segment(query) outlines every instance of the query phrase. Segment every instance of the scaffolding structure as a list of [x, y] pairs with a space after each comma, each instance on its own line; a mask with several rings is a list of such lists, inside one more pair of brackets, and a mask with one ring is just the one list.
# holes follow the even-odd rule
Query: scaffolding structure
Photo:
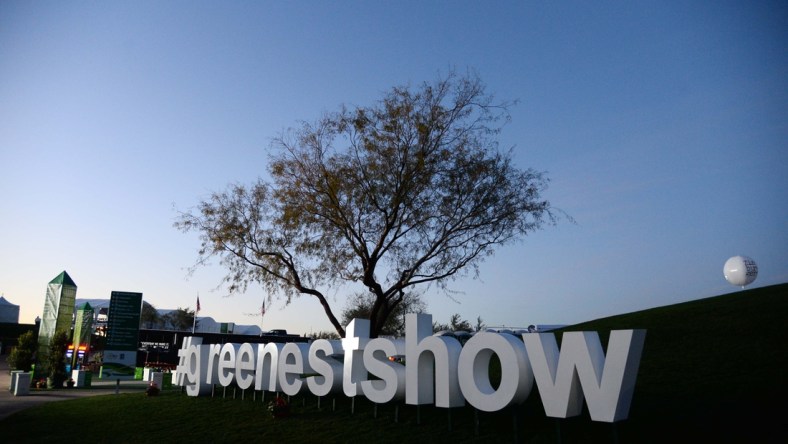
[[47, 285], [44, 307], [39, 329], [36, 374], [43, 374], [49, 371], [46, 365], [49, 352], [49, 346], [53, 338], [58, 331], [63, 331], [70, 333], [76, 298], [77, 286], [67, 272], [63, 271]]

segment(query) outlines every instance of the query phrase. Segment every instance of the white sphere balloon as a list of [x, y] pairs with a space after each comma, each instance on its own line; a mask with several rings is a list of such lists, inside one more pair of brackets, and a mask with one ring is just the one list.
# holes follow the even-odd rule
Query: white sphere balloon
[[733, 285], [743, 287], [751, 283], [756, 279], [758, 272], [758, 268], [756, 262], [751, 258], [744, 256], [735, 256], [730, 258], [725, 262], [724, 269], [724, 275], [726, 280]]

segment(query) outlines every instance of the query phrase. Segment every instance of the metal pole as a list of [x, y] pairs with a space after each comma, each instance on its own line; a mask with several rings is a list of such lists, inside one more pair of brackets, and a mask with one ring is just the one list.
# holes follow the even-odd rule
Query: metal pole
[[517, 420], [517, 411], [516, 406], [512, 406], [512, 422], [513, 426], [514, 440], [515, 442], [519, 442], [519, 432]]

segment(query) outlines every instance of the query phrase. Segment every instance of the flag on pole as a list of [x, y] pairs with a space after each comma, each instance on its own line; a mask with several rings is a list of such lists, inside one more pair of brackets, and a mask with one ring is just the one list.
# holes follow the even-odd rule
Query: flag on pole
[[262, 333], [263, 323], [264, 317], [266, 309], [265, 308], [265, 300], [264, 300], [261, 306], [261, 320], [260, 325], [261, 331], [260, 335], [262, 336], [263, 332]]
[[200, 308], [199, 294], [197, 297], [195, 315], [194, 313], [193, 319], [193, 323], [192, 334], [194, 334], [196, 329], [197, 312], [198, 313], [199, 313], [201, 306]]

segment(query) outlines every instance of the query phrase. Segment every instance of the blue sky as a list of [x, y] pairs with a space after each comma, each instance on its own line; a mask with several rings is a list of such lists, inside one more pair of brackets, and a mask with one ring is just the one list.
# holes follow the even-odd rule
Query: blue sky
[[[46, 284], [64, 269], [77, 281], [79, 298], [108, 298], [111, 290], [138, 291], [157, 308], [193, 307], [199, 293], [203, 314], [219, 321], [254, 324], [264, 294], [259, 287], [229, 298], [218, 285], [224, 272], [217, 264], [188, 275], [199, 245], [196, 235], [180, 233], [171, 226], [178, 214], [231, 183], [248, 183], [265, 176], [269, 141], [300, 120], [312, 121], [342, 105], [370, 105], [392, 86], [431, 81], [452, 69], [476, 71], [496, 98], [520, 100], [500, 137], [501, 147], [513, 147], [517, 164], [547, 172], [552, 181], [545, 197], [577, 222], [562, 221], [499, 250], [482, 265], [480, 278], [455, 280], [450, 297], [430, 289], [425, 298], [434, 319], [446, 322], [452, 313], [493, 325], [566, 324], [736, 291], [723, 277], [722, 266], [730, 255], [747, 255], [757, 260], [761, 272], [752, 287], [788, 282], [788, 7], [780, 2], [140, 2], [0, 2], [0, 294], [21, 307], [20, 322], [30, 322], [42, 311]], [[269, 306], [263, 326], [302, 333], [331, 329], [317, 301], [303, 297], [286, 307], [281, 301]], [[330, 293], [341, 309], [342, 291]]]

